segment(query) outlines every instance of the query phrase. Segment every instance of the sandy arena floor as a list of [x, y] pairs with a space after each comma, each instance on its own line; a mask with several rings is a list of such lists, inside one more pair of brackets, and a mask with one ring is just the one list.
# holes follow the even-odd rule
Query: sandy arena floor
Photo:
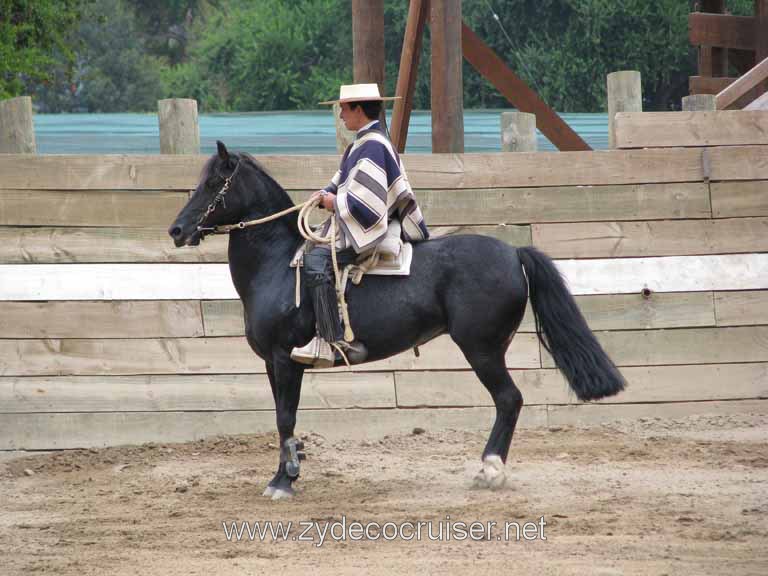
[[[3, 575], [37, 574], [97, 575], [174, 574], [465, 574], [485, 568], [513, 574], [768, 575], [768, 414], [687, 418], [677, 421], [656, 419], [592, 427], [519, 430], [508, 465], [512, 485], [498, 493], [470, 489], [485, 438], [475, 433], [444, 431], [389, 437], [380, 442], [331, 443], [312, 433], [307, 438], [307, 456], [294, 500], [274, 502], [260, 496], [276, 465], [275, 437], [271, 435], [233, 437], [176, 445], [150, 445], [4, 457], [0, 470], [0, 569]], [[328, 533], [320, 547], [318, 529], [344, 518], [347, 523], [432, 522], [432, 536], [449, 522], [496, 521], [490, 539], [458, 541], [455, 523], [450, 541], [431, 541], [425, 524], [421, 540], [355, 541], [333, 541]], [[221, 521], [292, 521], [295, 527], [286, 541], [248, 541], [227, 541]], [[498, 540], [505, 522], [539, 522], [543, 516], [545, 540]], [[317, 522], [307, 535], [314, 542], [293, 540], [304, 529], [299, 522]], [[540, 528], [528, 528], [527, 536], [541, 536]], [[414, 535], [406, 524], [404, 537]]]

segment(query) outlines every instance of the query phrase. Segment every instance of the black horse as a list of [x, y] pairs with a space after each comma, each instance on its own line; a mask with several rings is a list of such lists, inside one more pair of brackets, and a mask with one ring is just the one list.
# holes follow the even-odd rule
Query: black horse
[[[532, 247], [516, 248], [496, 239], [477, 235], [456, 235], [414, 244], [411, 274], [407, 277], [368, 276], [348, 294], [349, 313], [356, 337], [368, 347], [368, 361], [376, 361], [418, 346], [444, 333], [450, 334], [497, 406], [495, 422], [482, 455], [483, 466], [476, 479], [477, 485], [494, 488], [504, 483], [504, 466], [524, 398], [507, 371], [504, 355], [524, 315], [529, 291], [540, 339], [580, 400], [592, 400], [616, 394], [626, 386], [623, 378], [592, 334], [552, 260]], [[254, 352], [264, 360], [275, 403], [280, 443], [279, 468], [264, 493], [275, 498], [290, 496], [299, 473], [302, 445], [293, 436], [305, 366], [290, 359], [291, 350], [308, 342], [315, 334], [315, 317], [305, 289], [299, 309], [295, 305], [295, 273], [287, 265], [301, 243], [295, 212], [262, 225], [231, 231], [228, 252], [232, 281], [244, 305], [246, 337]], [[177, 247], [197, 245], [213, 227], [267, 216], [294, 206], [286, 191], [249, 155], [230, 153], [220, 141], [217, 152], [206, 163], [199, 185], [168, 231]]]

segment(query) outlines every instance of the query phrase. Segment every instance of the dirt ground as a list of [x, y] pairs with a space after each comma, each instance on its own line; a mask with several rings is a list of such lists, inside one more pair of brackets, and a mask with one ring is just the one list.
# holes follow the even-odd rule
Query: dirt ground
[[[388, 437], [379, 442], [330, 442], [313, 433], [306, 437], [308, 455], [294, 500], [275, 502], [260, 496], [277, 462], [274, 435], [231, 437], [174, 445], [146, 445], [5, 457], [0, 466], [0, 574], [33, 574], [320, 574], [463, 574], [485, 568], [513, 573], [614, 575], [625, 574], [689, 574], [768, 575], [768, 414], [729, 416], [704, 416], [675, 420], [650, 419], [585, 428], [528, 429], [518, 431], [507, 467], [511, 485], [498, 492], [471, 489], [484, 437], [451, 429]], [[221, 522], [293, 521], [288, 539], [248, 540], [247, 530], [240, 541], [228, 540]], [[405, 539], [371, 540], [349, 526], [354, 523], [407, 523], [401, 531]], [[489, 534], [464, 539], [454, 523], [497, 522]], [[514, 523], [507, 538], [502, 538], [505, 522], [537, 522], [518, 538]], [[323, 526], [340, 536], [344, 519], [348, 528], [345, 541], [334, 541], [327, 531], [323, 545], [318, 545]], [[416, 540], [417, 525], [432, 521], [432, 532], [422, 525], [421, 541]], [[306, 523], [317, 523], [301, 539]], [[443, 541], [430, 540], [438, 535], [443, 526]], [[369, 525], [369, 535], [376, 537], [376, 526]]]

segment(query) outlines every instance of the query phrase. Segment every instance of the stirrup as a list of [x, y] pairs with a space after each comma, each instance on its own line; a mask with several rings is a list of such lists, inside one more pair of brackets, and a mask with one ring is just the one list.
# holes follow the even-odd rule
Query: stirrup
[[290, 356], [294, 361], [312, 366], [316, 368], [330, 368], [334, 366], [335, 362], [335, 352], [329, 343], [319, 336], [315, 336], [309, 343], [301, 347], [295, 347], [291, 352]]

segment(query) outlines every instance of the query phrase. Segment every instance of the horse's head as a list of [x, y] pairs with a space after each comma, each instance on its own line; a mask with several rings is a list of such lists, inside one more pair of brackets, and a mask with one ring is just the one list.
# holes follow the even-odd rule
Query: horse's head
[[243, 184], [246, 168], [242, 155], [230, 153], [222, 142], [217, 142], [218, 151], [207, 161], [196, 189], [169, 229], [169, 233], [177, 247], [185, 245], [197, 246], [202, 238], [216, 226], [236, 222], [243, 216], [247, 207], [246, 188]]

